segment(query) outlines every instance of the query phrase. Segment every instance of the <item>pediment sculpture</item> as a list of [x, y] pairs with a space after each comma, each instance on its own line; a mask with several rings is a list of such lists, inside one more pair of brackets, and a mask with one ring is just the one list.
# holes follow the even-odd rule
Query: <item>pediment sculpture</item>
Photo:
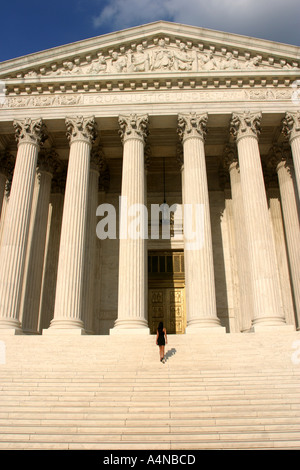
[[260, 54], [252, 54], [235, 50], [231, 51], [224, 47], [219, 50], [213, 46], [205, 48], [203, 44], [196, 44], [190, 41], [177, 40], [173, 42], [168, 38], [155, 38], [149, 45], [147, 41], [126, 46], [120, 46], [116, 49], [106, 50], [99, 50], [94, 56], [71, 58], [66, 60], [59, 64], [51, 64], [51, 66], [28, 71], [24, 74], [24, 78], [43, 76], [93, 75], [158, 72], [182, 72], [244, 70], [300, 69], [298, 62], [281, 58], [267, 57]]

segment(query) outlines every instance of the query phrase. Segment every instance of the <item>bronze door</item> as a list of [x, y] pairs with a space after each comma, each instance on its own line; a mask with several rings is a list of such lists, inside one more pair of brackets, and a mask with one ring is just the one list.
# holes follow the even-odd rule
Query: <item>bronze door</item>
[[154, 251], [149, 253], [148, 260], [149, 289], [148, 294], [148, 322], [151, 333], [155, 334], [159, 322], [162, 320], [169, 334], [181, 334], [185, 332], [186, 324], [185, 301], [184, 274], [184, 263], [183, 252], [166, 252]]
[[148, 310], [149, 320], [149, 326], [151, 333], [155, 333], [159, 322], [162, 321], [167, 330], [167, 333], [172, 334], [181, 334], [185, 332], [186, 323], [185, 314], [184, 287], [171, 287], [149, 288], [149, 306]]

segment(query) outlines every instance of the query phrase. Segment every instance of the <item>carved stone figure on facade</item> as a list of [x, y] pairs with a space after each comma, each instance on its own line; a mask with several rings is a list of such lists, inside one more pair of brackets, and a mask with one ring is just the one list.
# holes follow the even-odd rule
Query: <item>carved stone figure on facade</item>
[[151, 68], [153, 70], [170, 70], [172, 69], [173, 61], [173, 57], [172, 53], [167, 47], [165, 43], [165, 40], [161, 38], [158, 42], [158, 44], [160, 48], [159, 50], [154, 52], [152, 65]]
[[119, 54], [118, 52], [114, 51], [111, 54], [111, 58], [107, 72], [108, 71], [113, 73], [118, 72], [118, 73], [126, 71], [127, 63], [127, 59], [126, 57]]
[[261, 61], [260, 57], [256, 56], [251, 58], [245, 62], [245, 68], [255, 69], [261, 65]]
[[102, 53], [98, 53], [98, 59], [95, 61], [94, 61], [92, 65], [88, 71], [88, 73], [98, 73], [105, 72], [107, 69], [107, 63], [105, 58]]
[[57, 70], [56, 74], [59, 75], [69, 75], [78, 74], [82, 73], [82, 70], [76, 65], [71, 61], [65, 61], [63, 64], [63, 68], [58, 70]]
[[220, 68], [221, 70], [232, 69], [230, 70], [238, 69], [240, 68], [238, 60], [234, 58], [233, 54], [231, 52], [227, 52], [225, 58], [221, 60], [220, 64]]
[[213, 51], [209, 51], [208, 53], [200, 56], [200, 59], [199, 68], [205, 70], [215, 70], [219, 68], [218, 63], [214, 55]]
[[138, 44], [136, 48], [136, 52], [132, 54], [130, 50], [130, 57], [129, 64], [127, 67], [127, 71], [140, 72], [145, 72], [149, 71], [150, 67], [150, 60], [148, 52], [144, 51], [144, 48], [142, 44]]
[[25, 78], [35, 78], [39, 75], [38, 74], [35, 70], [31, 70], [25, 74], [24, 77]]
[[175, 70], [186, 70], [188, 71], [192, 69], [194, 58], [192, 55], [187, 52], [187, 48], [185, 44], [181, 42], [180, 41], [179, 48], [175, 50], [174, 55], [174, 66]]

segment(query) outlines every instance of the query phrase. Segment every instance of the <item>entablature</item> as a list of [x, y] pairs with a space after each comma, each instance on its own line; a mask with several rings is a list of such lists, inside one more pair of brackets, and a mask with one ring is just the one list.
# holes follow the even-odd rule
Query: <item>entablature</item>
[[101, 77], [94, 75], [75, 77], [71, 76], [61, 77], [39, 77], [38, 79], [28, 78], [11, 78], [4, 80], [6, 96], [28, 95], [33, 94], [57, 93], [88, 92], [92, 93], [99, 92], [103, 93], [113, 91], [154, 90], [185, 90], [227, 88], [249, 88], [270, 86], [275, 87], [281, 86], [288, 87], [300, 80], [300, 70], [287, 71], [285, 70], [266, 70], [262, 75], [255, 71], [237, 71], [233, 72], [225, 71], [176, 72], [168, 74], [164, 73], [144, 73], [140, 75], [125, 73], [121, 77], [115, 74], [109, 74]]

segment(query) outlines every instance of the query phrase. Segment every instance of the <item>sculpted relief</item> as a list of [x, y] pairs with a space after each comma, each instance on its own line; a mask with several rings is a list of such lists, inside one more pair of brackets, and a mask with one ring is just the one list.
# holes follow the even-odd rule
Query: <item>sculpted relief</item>
[[94, 56], [89, 56], [67, 60], [61, 64], [52, 64], [49, 68], [43, 67], [38, 70], [31, 70], [23, 74], [24, 78], [43, 76], [94, 75], [111, 74], [157, 72], [166, 72], [171, 71], [175, 72], [206, 71], [246, 70], [281, 69], [299, 69], [299, 63], [271, 57], [254, 56], [249, 53], [239, 53], [239, 51], [229, 51], [224, 48], [218, 51], [211, 45], [209, 49], [205, 49], [203, 44], [194, 44], [178, 40], [172, 43], [169, 38], [156, 38], [149, 45], [146, 40], [138, 44], [133, 44], [129, 47], [121, 46], [116, 50], [100, 51]]

